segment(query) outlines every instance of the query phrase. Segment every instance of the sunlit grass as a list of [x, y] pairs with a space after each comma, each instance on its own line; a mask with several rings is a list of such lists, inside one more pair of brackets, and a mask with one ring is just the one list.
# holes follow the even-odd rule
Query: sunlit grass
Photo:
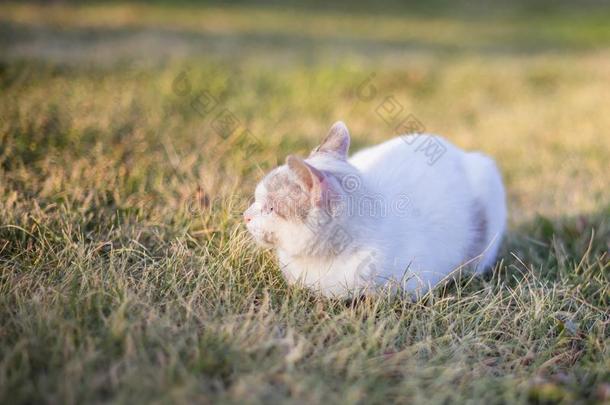
[[[607, 32], [593, 24], [567, 26], [561, 14], [528, 16], [514, 25], [504, 18], [473, 23], [444, 14], [437, 17], [393, 15], [326, 14], [324, 10], [306, 11], [297, 22], [286, 8], [261, 7], [69, 6], [1, 5], [0, 10], [8, 45], [0, 67], [0, 402], [208, 402], [385, 403], [389, 402], [442, 403], [472, 399], [482, 403], [602, 401], [609, 398], [610, 202], [608, 167], [610, 160], [610, 117], [606, 109], [610, 85]], [[394, 131], [375, 113], [380, 101], [392, 95], [430, 131], [442, 134], [461, 147], [480, 149], [497, 158], [509, 192], [510, 228], [495, 274], [441, 287], [416, 303], [402, 297], [383, 296], [352, 302], [331, 301], [286, 285], [271, 254], [257, 250], [248, 239], [240, 215], [261, 175], [291, 153], [307, 154], [335, 119], [345, 120], [352, 130], [354, 150], [392, 137]], [[128, 57], [133, 38], [173, 27], [178, 31], [220, 34], [191, 38], [179, 35], [172, 44], [184, 44], [189, 51], [166, 58], [165, 50], [155, 44], [145, 48], [146, 60]], [[240, 119], [239, 131], [225, 139], [215, 129], [215, 116], [226, 109]], [[124, 29], [132, 33], [121, 34], [100, 60], [84, 49]], [[548, 34], [550, 41], [525, 41], [519, 27]], [[215, 98], [215, 107], [202, 114], [202, 93]], [[370, 76], [374, 91], [364, 98], [359, 90]], [[446, 30], [437, 36], [424, 28], [431, 22]], [[76, 51], [53, 47], [54, 40], [73, 45]], [[597, 14], [581, 12], [578, 19], [594, 22]], [[410, 48], [409, 37], [426, 43], [420, 48]], [[259, 47], [246, 38], [261, 32]], [[371, 49], [379, 58], [366, 57]]]

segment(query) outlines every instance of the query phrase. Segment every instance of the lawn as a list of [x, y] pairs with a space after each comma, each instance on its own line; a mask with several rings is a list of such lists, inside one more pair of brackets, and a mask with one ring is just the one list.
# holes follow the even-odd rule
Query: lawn
[[[493, 7], [478, 1], [393, 2], [381, 0], [374, 5], [313, 2], [309, 8], [298, 2], [170, 3], [0, 3], [0, 403], [281, 403], [610, 403], [610, 25], [610, 6], [592, 0], [578, 7], [567, 2], [499, 2]], [[259, 179], [291, 153], [308, 154], [335, 120], [345, 120], [352, 132], [352, 151], [396, 136], [396, 119], [409, 116], [428, 131], [441, 134], [463, 148], [481, 150], [498, 160], [508, 191], [509, 231], [493, 274], [439, 287], [416, 303], [399, 296], [383, 296], [352, 302], [325, 299], [285, 283], [272, 253], [255, 248], [240, 219]], [[400, 118], [384, 115], [378, 107], [389, 99], [401, 106]]]

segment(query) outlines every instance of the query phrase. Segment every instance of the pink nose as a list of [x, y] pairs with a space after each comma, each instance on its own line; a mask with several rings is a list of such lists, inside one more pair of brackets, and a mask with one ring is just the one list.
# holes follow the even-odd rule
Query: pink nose
[[248, 223], [252, 220], [252, 216], [246, 212], [243, 215], [245, 222]]

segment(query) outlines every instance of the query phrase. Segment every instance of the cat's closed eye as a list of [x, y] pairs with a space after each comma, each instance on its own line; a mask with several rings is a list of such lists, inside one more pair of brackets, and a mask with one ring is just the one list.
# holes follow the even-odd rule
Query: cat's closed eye
[[273, 213], [274, 209], [275, 208], [271, 205], [268, 205], [264, 207], [263, 211], [265, 214], [269, 214]]

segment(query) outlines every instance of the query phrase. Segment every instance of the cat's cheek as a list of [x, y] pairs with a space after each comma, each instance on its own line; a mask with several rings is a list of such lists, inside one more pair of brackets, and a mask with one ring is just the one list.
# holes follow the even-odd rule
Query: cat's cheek
[[260, 239], [261, 230], [260, 229], [257, 225], [255, 221], [251, 221], [246, 224], [246, 227], [248, 231], [254, 238], [256, 240]]
[[260, 221], [254, 219], [246, 225], [247, 229], [254, 239], [256, 243], [262, 247], [269, 248], [274, 247], [276, 243], [277, 239], [274, 233], [264, 229], [261, 225]]
[[275, 237], [271, 234], [266, 232], [262, 232], [255, 235], [254, 236], [256, 243], [260, 246], [264, 248], [271, 248], [275, 247], [276, 243]]

